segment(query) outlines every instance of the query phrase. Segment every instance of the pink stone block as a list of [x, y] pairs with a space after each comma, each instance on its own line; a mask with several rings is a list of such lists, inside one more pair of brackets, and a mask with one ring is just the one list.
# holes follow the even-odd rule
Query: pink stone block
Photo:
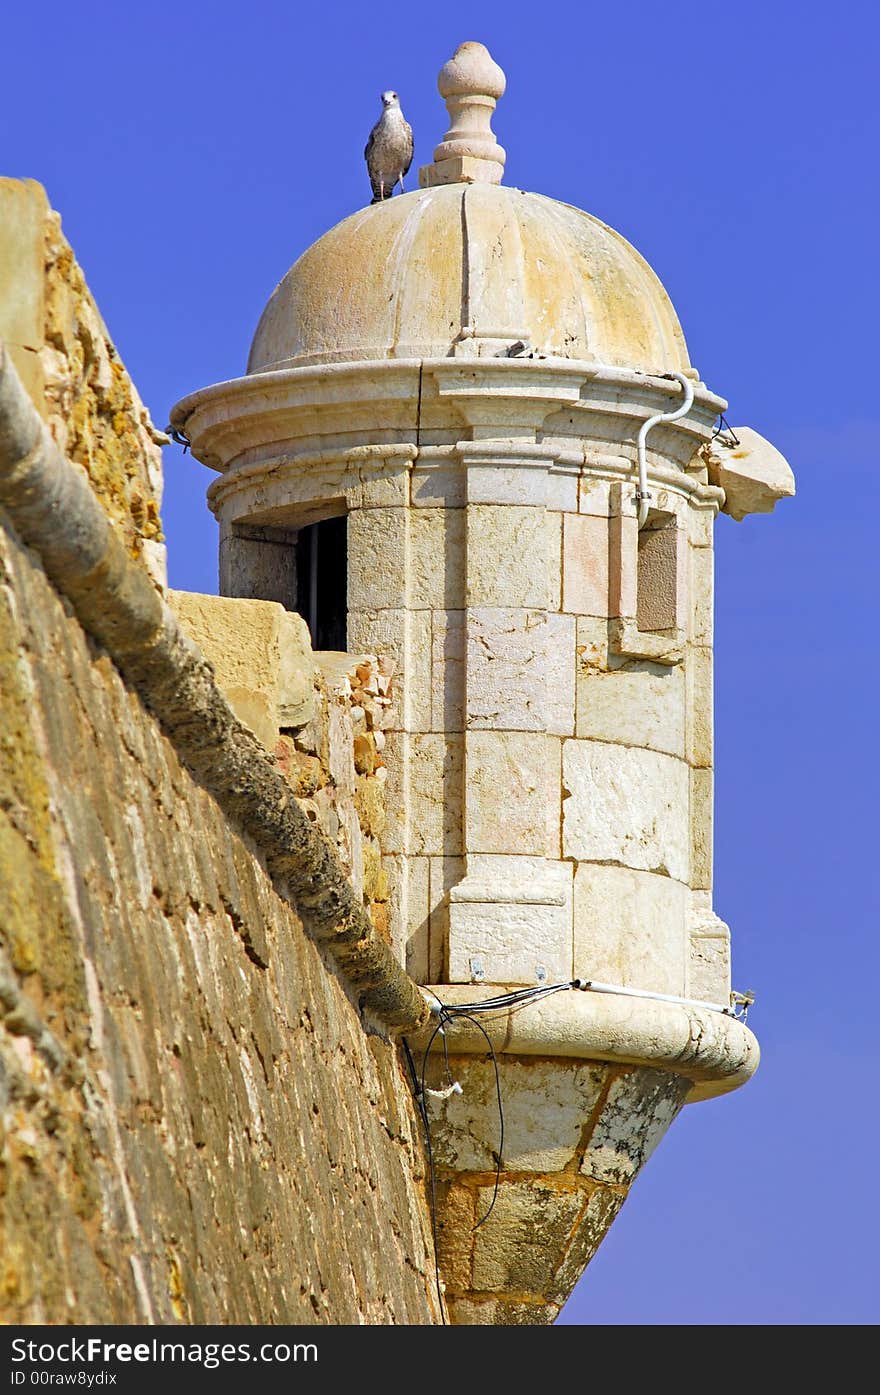
[[564, 518], [563, 577], [563, 611], [574, 614], [607, 617], [609, 596], [608, 539], [608, 520], [596, 516], [566, 514]]

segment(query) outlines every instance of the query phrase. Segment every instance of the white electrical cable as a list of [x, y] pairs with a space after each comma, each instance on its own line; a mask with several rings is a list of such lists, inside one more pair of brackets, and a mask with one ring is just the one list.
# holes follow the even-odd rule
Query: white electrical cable
[[639, 479], [636, 497], [638, 508], [638, 529], [644, 528], [648, 513], [650, 496], [647, 486], [646, 439], [649, 432], [656, 424], [672, 422], [686, 415], [694, 402], [694, 386], [690, 379], [680, 372], [674, 372], [666, 376], [674, 378], [681, 384], [684, 392], [684, 401], [677, 409], [671, 412], [657, 414], [647, 419], [640, 428], [637, 440]]
[[735, 1015], [734, 1010], [731, 1006], [652, 991], [604, 983], [593, 980], [581, 980], [578, 986], [584, 991], [591, 991], [605, 994], [627, 996], [672, 1003], [678, 1005], [705, 1009], [731, 1016]]

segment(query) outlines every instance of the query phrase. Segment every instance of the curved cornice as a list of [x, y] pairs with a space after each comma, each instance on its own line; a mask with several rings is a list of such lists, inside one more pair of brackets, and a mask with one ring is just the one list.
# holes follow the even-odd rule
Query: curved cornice
[[[733, 1091], [752, 1077], [759, 1063], [759, 1044], [750, 1030], [739, 1020], [716, 1011], [657, 1000], [571, 990], [540, 999], [521, 1007], [481, 1014], [479, 1019], [498, 1053], [509, 1055], [573, 1058], [649, 1066], [679, 1074], [694, 1081], [688, 1099], [693, 1102]], [[428, 1001], [461, 1004], [485, 1000], [505, 991], [504, 986], [480, 985], [436, 985], [423, 989]], [[451, 1054], [486, 1053], [486, 1043], [481, 1033], [465, 1021], [454, 1018], [445, 1026], [446, 1046]], [[430, 1037], [430, 1027], [418, 1037], [423, 1049]]]
[[[675, 379], [590, 363], [545, 359], [482, 359], [466, 361], [444, 358], [300, 367], [248, 376], [208, 386], [182, 399], [171, 412], [171, 426], [187, 435], [195, 458], [221, 473], [258, 463], [264, 467], [283, 443], [283, 458], [292, 464], [318, 454], [337, 458], [365, 446], [410, 447], [414, 455], [421, 443], [452, 445], [472, 434], [474, 439], [539, 441], [542, 434], [577, 440], [590, 435], [597, 418], [606, 419], [600, 436], [608, 440], [608, 418], [616, 419], [611, 439], [629, 442], [646, 416], [667, 409], [680, 390]], [[727, 403], [700, 383], [689, 416], [658, 431], [677, 464], [684, 464], [712, 433], [713, 423]]]

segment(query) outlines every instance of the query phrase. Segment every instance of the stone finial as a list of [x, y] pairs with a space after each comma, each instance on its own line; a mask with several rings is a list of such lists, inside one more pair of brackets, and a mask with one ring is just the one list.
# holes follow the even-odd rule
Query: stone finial
[[434, 163], [420, 169], [420, 187], [462, 182], [481, 182], [497, 184], [501, 182], [506, 154], [495, 138], [490, 124], [497, 100], [505, 91], [506, 77], [483, 44], [470, 41], [460, 45], [451, 59], [443, 66], [438, 77], [438, 87], [449, 112], [450, 128], [434, 152]]

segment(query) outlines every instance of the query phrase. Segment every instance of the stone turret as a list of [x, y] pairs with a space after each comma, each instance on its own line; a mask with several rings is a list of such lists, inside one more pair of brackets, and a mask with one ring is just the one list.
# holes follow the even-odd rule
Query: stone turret
[[[712, 907], [712, 609], [714, 516], [735, 497], [735, 517], [793, 492], [787, 466], [760, 437], [718, 436], [714, 425], [726, 406], [691, 366], [679, 320], [658, 278], [622, 236], [578, 208], [500, 185], [505, 157], [489, 124], [506, 80], [481, 44], [463, 44], [439, 76], [452, 123], [417, 191], [356, 212], [306, 250], [273, 293], [256, 330], [246, 376], [200, 390], [176, 406], [172, 424], [190, 438], [194, 455], [220, 473], [208, 496], [221, 528], [221, 592], [278, 601], [305, 614], [316, 646], [379, 654], [396, 669], [397, 700], [383, 734], [390, 816], [383, 851], [392, 889], [392, 940], [409, 972], [442, 1003], [478, 1002], [510, 988], [599, 981], [614, 992], [569, 990], [481, 1020], [498, 1050], [506, 1138], [500, 1160], [494, 1072], [482, 1035], [463, 1019], [445, 1028], [451, 1070], [464, 1089], [431, 1102], [440, 1196], [440, 1256], [450, 1314], [456, 1322], [551, 1321], [622, 1203], [631, 1181], [683, 1102], [735, 1089], [757, 1066], [757, 1042], [730, 1008], [729, 934]], [[639, 527], [638, 430], [648, 419], [646, 517]], [[492, 1218], [474, 1231], [493, 1194], [498, 1163], [501, 1181]], [[445, 1067], [433, 1052], [432, 1082], [443, 1086]], [[693, 395], [686, 414], [663, 421]]]

